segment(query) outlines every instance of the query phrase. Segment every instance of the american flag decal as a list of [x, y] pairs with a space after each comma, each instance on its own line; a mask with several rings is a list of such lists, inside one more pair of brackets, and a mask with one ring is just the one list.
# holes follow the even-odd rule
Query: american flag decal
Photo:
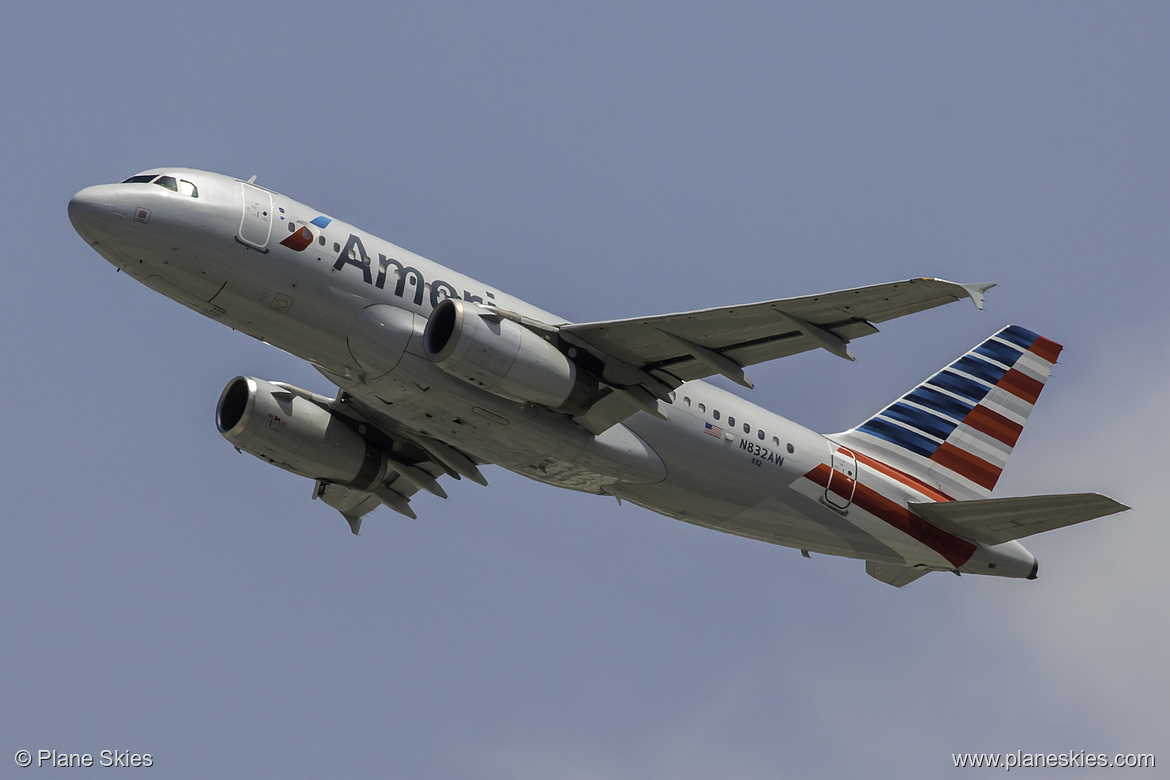
[[709, 435], [716, 438], [722, 439], [724, 432], [722, 428], [706, 422], [704, 432]]

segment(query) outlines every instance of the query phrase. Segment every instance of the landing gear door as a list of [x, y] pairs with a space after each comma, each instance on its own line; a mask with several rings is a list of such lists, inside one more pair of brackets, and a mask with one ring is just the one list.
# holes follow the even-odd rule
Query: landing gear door
[[856, 455], [848, 449], [830, 443], [831, 459], [830, 463], [831, 467], [829, 481], [825, 491], [825, 501], [831, 506], [840, 510], [846, 509], [852, 504], [857, 484], [858, 471]]
[[240, 242], [253, 248], [266, 252], [271, 232], [273, 207], [271, 192], [242, 181], [242, 216], [238, 236]]

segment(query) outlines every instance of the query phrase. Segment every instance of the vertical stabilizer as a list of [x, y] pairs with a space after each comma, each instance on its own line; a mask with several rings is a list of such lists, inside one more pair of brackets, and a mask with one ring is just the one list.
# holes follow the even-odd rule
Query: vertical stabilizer
[[1017, 325], [1004, 328], [857, 427], [830, 438], [906, 472], [936, 487], [950, 499], [987, 498], [993, 489], [1062, 348], [1057, 344]]

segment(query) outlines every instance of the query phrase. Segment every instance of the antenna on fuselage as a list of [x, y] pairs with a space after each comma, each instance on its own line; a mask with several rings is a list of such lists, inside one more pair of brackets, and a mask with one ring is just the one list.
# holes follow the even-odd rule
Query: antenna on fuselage
[[254, 184], [257, 178], [257, 174], [253, 174], [250, 179], [248, 179], [247, 183], [252, 184]]

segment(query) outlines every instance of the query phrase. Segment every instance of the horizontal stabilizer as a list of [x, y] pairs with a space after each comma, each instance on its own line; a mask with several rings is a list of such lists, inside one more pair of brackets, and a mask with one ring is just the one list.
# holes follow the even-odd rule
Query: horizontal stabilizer
[[878, 580], [896, 587], [902, 587], [929, 573], [928, 569], [917, 568], [894, 564], [883, 563], [872, 561], [866, 561], [866, 573]]
[[1125, 511], [1129, 507], [1103, 495], [1091, 493], [967, 500], [933, 503], [909, 503], [911, 510], [942, 530], [989, 545], [999, 544], [1058, 528]]

